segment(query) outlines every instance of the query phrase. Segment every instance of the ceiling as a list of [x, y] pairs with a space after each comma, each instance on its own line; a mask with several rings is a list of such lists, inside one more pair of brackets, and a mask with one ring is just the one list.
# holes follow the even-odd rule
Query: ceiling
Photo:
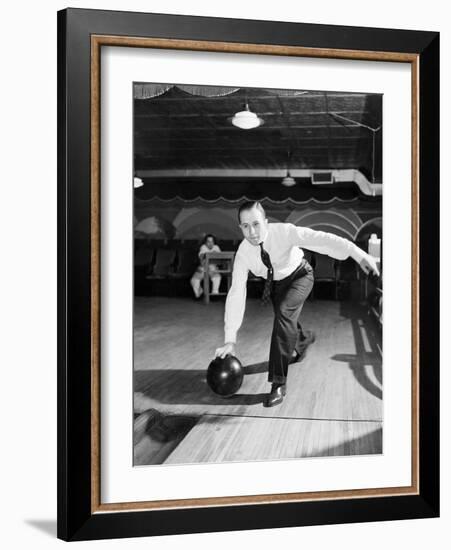
[[[155, 97], [147, 97], [142, 92], [143, 87], [156, 86], [142, 83], [138, 93], [135, 84], [134, 115], [134, 170], [146, 182], [171, 182], [218, 180], [225, 178], [245, 180], [258, 178], [265, 181], [280, 180], [289, 168], [293, 176], [301, 178], [316, 170], [357, 170], [371, 183], [382, 183], [382, 95], [376, 94], [311, 91], [298, 91], [246, 88], [236, 89], [223, 89], [227, 95], [205, 96], [208, 87], [197, 88], [198, 93], [191, 93], [176, 86], [166, 86], [162, 94]], [[231, 117], [238, 111], [242, 111], [246, 103], [252, 111], [264, 120], [264, 124], [256, 129], [243, 130], [231, 125]]]

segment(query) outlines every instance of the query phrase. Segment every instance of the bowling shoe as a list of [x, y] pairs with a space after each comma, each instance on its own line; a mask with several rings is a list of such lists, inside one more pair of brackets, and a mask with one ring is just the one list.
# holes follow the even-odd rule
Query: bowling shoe
[[271, 391], [265, 398], [263, 405], [265, 407], [270, 407], [275, 406], [282, 402], [284, 397], [286, 394], [286, 384], [272, 384]]

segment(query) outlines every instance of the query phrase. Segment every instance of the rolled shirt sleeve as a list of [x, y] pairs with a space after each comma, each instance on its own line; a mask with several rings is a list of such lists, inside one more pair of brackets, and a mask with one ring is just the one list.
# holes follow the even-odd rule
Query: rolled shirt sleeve
[[288, 239], [293, 246], [299, 246], [321, 254], [325, 254], [338, 260], [344, 260], [351, 256], [358, 264], [365, 257], [366, 253], [349, 240], [327, 232], [318, 231], [305, 227], [298, 227], [292, 224], [287, 224]]
[[225, 306], [224, 326], [225, 336], [225, 342], [236, 343], [237, 333], [242, 323], [245, 309], [247, 285], [248, 269], [244, 258], [239, 252], [235, 257], [232, 276], [232, 284], [227, 296]]

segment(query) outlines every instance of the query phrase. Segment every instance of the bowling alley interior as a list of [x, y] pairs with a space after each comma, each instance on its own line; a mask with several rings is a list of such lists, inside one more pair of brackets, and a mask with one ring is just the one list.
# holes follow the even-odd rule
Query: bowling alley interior
[[[289, 90], [144, 83], [133, 84], [134, 161], [133, 176], [134, 191], [133, 448], [134, 466], [262, 461], [333, 457], [338, 461], [350, 456], [383, 454], [382, 269], [382, 189], [383, 97], [379, 94], [309, 90]], [[377, 259], [380, 277], [368, 277], [351, 258], [340, 260], [303, 248], [304, 255], [314, 269], [315, 284], [302, 309], [301, 323], [315, 338], [289, 367], [286, 394], [282, 402], [274, 407], [263, 407], [265, 395], [270, 391], [268, 360], [273, 318], [273, 306], [261, 304], [264, 281], [249, 272], [244, 320], [238, 333], [236, 356], [242, 365], [240, 386], [227, 396], [217, 393], [207, 381], [207, 372], [216, 349], [224, 343], [224, 303], [231, 284], [234, 256], [243, 236], [236, 217], [239, 206], [248, 200], [259, 200], [270, 223], [288, 223], [345, 237]], [[207, 235], [213, 235], [217, 249], [198, 256]]]

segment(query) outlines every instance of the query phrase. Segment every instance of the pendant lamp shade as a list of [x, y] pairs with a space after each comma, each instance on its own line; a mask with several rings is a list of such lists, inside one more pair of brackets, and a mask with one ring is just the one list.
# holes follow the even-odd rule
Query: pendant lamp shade
[[256, 128], [260, 126], [264, 123], [263, 119], [259, 118], [256, 114], [249, 110], [247, 103], [245, 106], [245, 110], [236, 113], [232, 119], [232, 124], [237, 127], [241, 129], [251, 129]]

